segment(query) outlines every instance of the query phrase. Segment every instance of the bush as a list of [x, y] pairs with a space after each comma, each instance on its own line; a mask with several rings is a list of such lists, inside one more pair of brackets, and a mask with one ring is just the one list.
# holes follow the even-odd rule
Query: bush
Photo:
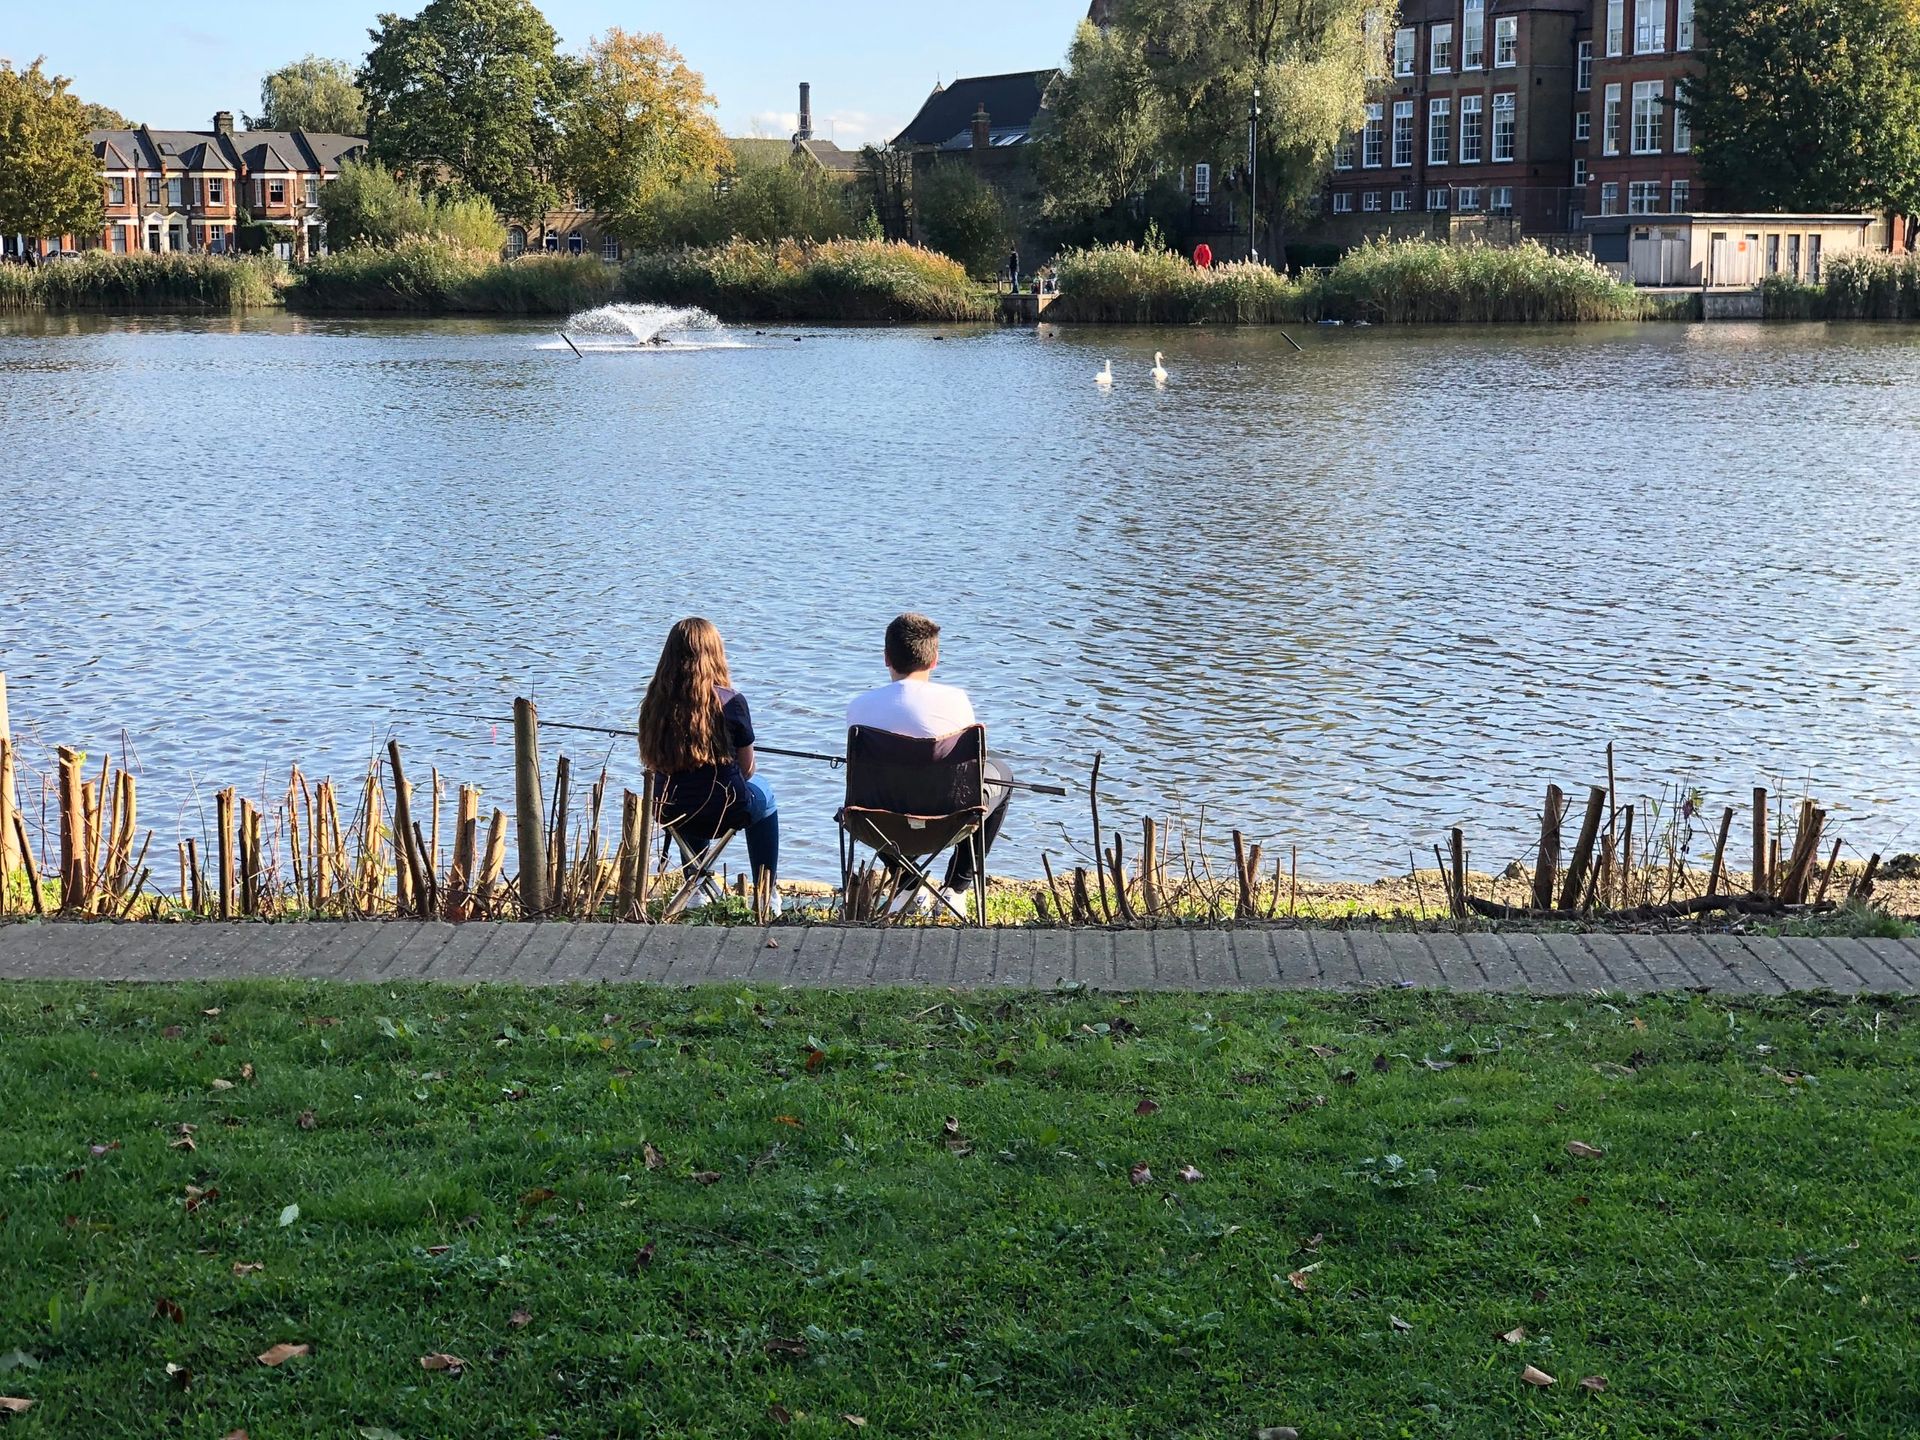
[[1806, 320], [1822, 318], [1825, 312], [1826, 292], [1822, 287], [1803, 283], [1791, 275], [1773, 274], [1764, 277], [1760, 286], [1763, 304], [1763, 314], [1767, 319]]
[[1311, 321], [1321, 319], [1391, 323], [1483, 323], [1639, 319], [1650, 313], [1638, 293], [1587, 257], [1554, 255], [1530, 242], [1505, 249], [1476, 244], [1374, 240], [1349, 251], [1333, 268], [1292, 281], [1265, 267], [1235, 262], [1203, 271], [1170, 252], [1115, 245], [1068, 253], [1058, 263], [1062, 299], [1055, 311], [1061, 319], [1163, 323]]
[[915, 184], [914, 208], [921, 237], [928, 247], [961, 262], [975, 279], [989, 281], [1002, 272], [1012, 232], [1008, 214], [997, 192], [963, 163], [944, 163], [922, 174]]
[[107, 310], [172, 309], [240, 310], [275, 305], [286, 279], [285, 267], [272, 258], [140, 252], [123, 255], [94, 250], [80, 259], [32, 267], [0, 264], [0, 308], [94, 309]]
[[506, 230], [491, 202], [480, 196], [425, 197], [378, 163], [345, 163], [338, 178], [320, 189], [320, 207], [326, 223], [329, 247], [336, 251], [357, 248], [392, 248], [412, 237], [435, 237], [461, 248], [498, 255], [504, 249]]
[[1912, 254], [1900, 256], [1865, 250], [1839, 253], [1824, 262], [1824, 316], [1831, 319], [1920, 320], [1920, 257]]
[[355, 249], [321, 257], [302, 267], [288, 298], [297, 309], [447, 313], [569, 314], [609, 302], [618, 277], [611, 267], [587, 257], [531, 255], [507, 262], [439, 240], [415, 235], [391, 247]]
[[700, 180], [672, 187], [638, 216], [618, 227], [619, 237], [631, 248], [650, 251], [716, 246], [735, 238], [762, 243], [790, 240], [817, 242], [845, 237], [854, 231], [856, 217], [849, 212], [853, 188], [796, 164], [750, 165], [741, 168], [724, 191]]
[[777, 320], [923, 321], [984, 320], [992, 316], [992, 298], [969, 280], [963, 267], [951, 258], [904, 244], [870, 240], [838, 240], [816, 245], [789, 241], [770, 245], [735, 239], [719, 246], [641, 255], [628, 264], [622, 276], [622, 297], [633, 301], [702, 307], [726, 319]]

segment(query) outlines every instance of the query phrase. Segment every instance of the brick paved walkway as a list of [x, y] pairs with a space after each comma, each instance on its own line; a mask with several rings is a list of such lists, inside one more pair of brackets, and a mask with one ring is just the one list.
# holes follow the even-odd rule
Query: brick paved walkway
[[1375, 988], [1412, 987], [1534, 994], [1702, 989], [1739, 995], [1824, 989], [1845, 993], [1891, 994], [1920, 992], [1920, 941], [1782, 939], [1747, 936], [1467, 934], [1267, 929], [1128, 932], [926, 929], [879, 931], [826, 926], [758, 929], [398, 921], [381, 923], [114, 925], [23, 923], [0, 925], [0, 978], [149, 981], [271, 977], [348, 981], [542, 984], [638, 982], [676, 986], [716, 982], [841, 986], [897, 984], [973, 987], [1050, 987], [1071, 981], [1109, 989]]

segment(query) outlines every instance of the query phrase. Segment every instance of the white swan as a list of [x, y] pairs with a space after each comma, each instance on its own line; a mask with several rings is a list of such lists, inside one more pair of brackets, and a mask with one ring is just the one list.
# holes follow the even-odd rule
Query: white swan
[[1154, 358], [1155, 364], [1151, 373], [1156, 387], [1165, 388], [1169, 377], [1168, 372], [1163, 365], [1163, 353], [1156, 351]]
[[1110, 359], [1105, 362], [1104, 369], [1095, 376], [1095, 384], [1103, 388], [1110, 388], [1113, 383], [1112, 363]]

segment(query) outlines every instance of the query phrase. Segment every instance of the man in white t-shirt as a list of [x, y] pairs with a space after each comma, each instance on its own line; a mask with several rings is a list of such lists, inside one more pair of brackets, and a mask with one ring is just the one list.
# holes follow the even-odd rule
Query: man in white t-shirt
[[[892, 682], [865, 692], [849, 703], [847, 725], [923, 739], [941, 739], [979, 723], [964, 689], [934, 682], [930, 676], [939, 663], [939, 625], [924, 615], [907, 612], [890, 623], [885, 636], [885, 658]], [[991, 849], [1004, 823], [1012, 771], [990, 756], [985, 767], [985, 794], [989, 812], [981, 837], [982, 854]], [[974, 846], [964, 843], [953, 851], [944, 886], [961, 897], [969, 895], [974, 882]]]

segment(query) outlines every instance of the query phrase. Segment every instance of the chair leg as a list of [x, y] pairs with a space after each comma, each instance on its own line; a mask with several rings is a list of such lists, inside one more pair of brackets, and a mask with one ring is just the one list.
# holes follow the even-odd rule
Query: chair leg
[[[683, 881], [662, 912], [662, 923], [674, 921], [687, 909], [696, 895], [713, 877], [713, 867], [737, 832], [726, 832], [716, 837], [703, 851], [695, 855], [690, 864], [683, 867]], [[684, 844], [682, 850], [692, 853]]]

